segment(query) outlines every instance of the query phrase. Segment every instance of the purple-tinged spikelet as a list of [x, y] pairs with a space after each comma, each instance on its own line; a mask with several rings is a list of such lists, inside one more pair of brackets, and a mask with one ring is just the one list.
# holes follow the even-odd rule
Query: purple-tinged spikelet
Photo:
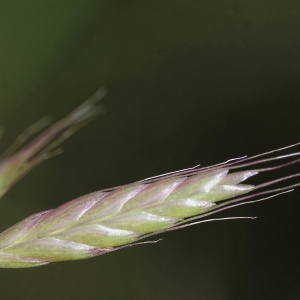
[[[55, 209], [36, 214], [22, 221], [0, 234], [0, 267], [27, 267], [40, 265], [55, 261], [83, 259], [117, 250], [134, 244], [141, 239], [155, 234], [188, 226], [195, 220], [234, 206], [246, 203], [250, 198], [251, 202], [264, 200], [263, 195], [270, 195], [266, 198], [273, 197], [276, 193], [286, 191], [298, 184], [256, 192], [256, 190], [297, 177], [300, 174], [295, 174], [258, 185], [242, 183], [256, 174], [280, 168], [299, 162], [299, 158], [291, 161], [292, 156], [300, 156], [300, 153], [296, 153], [257, 160], [261, 157], [287, 148], [281, 149], [253, 157], [239, 159], [204, 168], [192, 168], [147, 179], [134, 183], [89, 194], [69, 202]], [[259, 168], [259, 164], [281, 159], [290, 159], [287, 163], [271, 167]]]

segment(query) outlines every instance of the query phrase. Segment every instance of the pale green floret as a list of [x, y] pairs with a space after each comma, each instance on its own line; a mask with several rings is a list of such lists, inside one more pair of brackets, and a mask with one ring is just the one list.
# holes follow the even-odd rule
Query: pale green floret
[[49, 262], [44, 260], [40, 260], [31, 258], [27, 258], [23, 256], [16, 256], [11, 254], [3, 253], [0, 252], [0, 267], [5, 268], [25, 268], [38, 266], [48, 264]]
[[185, 199], [177, 200], [171, 202], [156, 206], [147, 210], [151, 213], [156, 214], [161, 216], [177, 218], [177, 219], [191, 217], [189, 216], [197, 215], [203, 213], [215, 205], [214, 203], [207, 201], [203, 201], [190, 198]]
[[78, 227], [72, 230], [66, 231], [56, 236], [60, 239], [69, 240], [90, 245], [97, 247], [104, 248], [117, 246], [127, 244], [133, 242], [141, 235], [133, 231], [123, 230], [106, 227], [101, 225], [93, 224], [89, 224], [84, 226]]
[[[81, 259], [89, 257], [94, 256], [94, 251], [98, 250], [91, 246], [70, 241], [59, 240], [59, 239], [48, 237], [43, 237], [12, 246], [5, 249], [5, 253], [13, 254], [14, 255], [43, 260], [48, 261], [53, 261], [76, 260]], [[100, 248], [98, 252], [101, 252]]]
[[118, 217], [107, 220], [102, 223], [106, 226], [110, 226], [113, 228], [121, 228], [127, 230], [133, 230], [139, 233], [143, 234], [151, 232], [160, 230], [171, 226], [181, 220], [179, 219], [169, 218], [151, 214], [145, 211], [139, 211], [135, 212], [123, 214]]

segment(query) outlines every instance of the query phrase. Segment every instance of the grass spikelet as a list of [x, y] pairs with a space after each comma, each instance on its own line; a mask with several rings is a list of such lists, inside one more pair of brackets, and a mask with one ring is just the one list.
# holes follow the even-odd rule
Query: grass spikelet
[[[299, 162], [300, 152], [268, 158], [268, 155], [284, 150], [288, 147], [249, 158], [243, 158], [204, 168], [192, 168], [142, 180], [134, 183], [89, 194], [69, 202], [55, 209], [36, 214], [18, 223], [0, 234], [0, 267], [32, 267], [57, 261], [83, 259], [106, 253], [136, 244], [137, 241], [162, 232], [173, 230], [199, 223], [198, 219], [228, 208], [250, 202], [260, 201], [291, 189], [298, 183], [288, 186], [276, 186], [272, 189], [263, 188], [297, 178], [300, 174], [295, 174], [258, 185], [243, 182], [260, 173], [272, 171]], [[261, 167], [259, 165], [288, 158], [288, 162], [273, 166]]]
[[44, 160], [60, 153], [62, 148], [58, 148], [61, 144], [64, 141], [102, 111], [102, 107], [95, 104], [105, 96], [106, 92], [102, 87], [99, 90], [76, 109], [64, 118], [51, 126], [26, 145], [22, 146], [31, 136], [41, 131], [41, 129], [50, 124], [48, 118], [44, 118], [32, 125], [28, 127], [0, 157], [0, 198], [5, 193], [30, 170]]

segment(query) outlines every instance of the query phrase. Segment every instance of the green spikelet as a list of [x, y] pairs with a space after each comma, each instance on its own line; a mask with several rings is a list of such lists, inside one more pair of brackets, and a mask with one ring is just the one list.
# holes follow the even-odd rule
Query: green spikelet
[[250, 192], [260, 187], [241, 183], [245, 180], [259, 173], [270, 169], [256, 169], [229, 173], [230, 169], [236, 169], [235, 163], [226, 164], [202, 169], [194, 169], [152, 179], [148, 179], [131, 184], [108, 190], [98, 191], [71, 201], [55, 209], [36, 214], [24, 220], [0, 234], [0, 267], [28, 267], [41, 265], [56, 261], [83, 259], [106, 253], [127, 245], [147, 236], [167, 230], [190, 220], [189, 218], [196, 216], [200, 217], [223, 205], [217, 202], [230, 199]]

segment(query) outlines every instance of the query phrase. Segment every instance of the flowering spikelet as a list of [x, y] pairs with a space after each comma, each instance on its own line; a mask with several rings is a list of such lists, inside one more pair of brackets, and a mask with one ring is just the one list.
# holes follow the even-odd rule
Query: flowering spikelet
[[[259, 185], [254, 185], [242, 183], [247, 179], [259, 173], [283, 167], [298, 162], [299, 158], [278, 166], [265, 168], [258, 168], [258, 163], [298, 156], [300, 152], [287, 155], [260, 160], [252, 160], [259, 157], [244, 158], [205, 168], [192, 168], [147, 179], [134, 183], [89, 194], [69, 202], [55, 209], [35, 214], [13, 226], [0, 234], [0, 267], [7, 267], [12, 268], [37, 266], [57, 261], [83, 259], [113, 251], [131, 245], [142, 238], [165, 231], [177, 229], [187, 225], [191, 221], [208, 215], [232, 206], [232, 203], [245, 203], [240, 201], [270, 193], [272, 197], [276, 192], [287, 190], [293, 186], [259, 192], [255, 194], [254, 190], [300, 175], [296, 174]], [[247, 196], [240, 196], [249, 193]]]

